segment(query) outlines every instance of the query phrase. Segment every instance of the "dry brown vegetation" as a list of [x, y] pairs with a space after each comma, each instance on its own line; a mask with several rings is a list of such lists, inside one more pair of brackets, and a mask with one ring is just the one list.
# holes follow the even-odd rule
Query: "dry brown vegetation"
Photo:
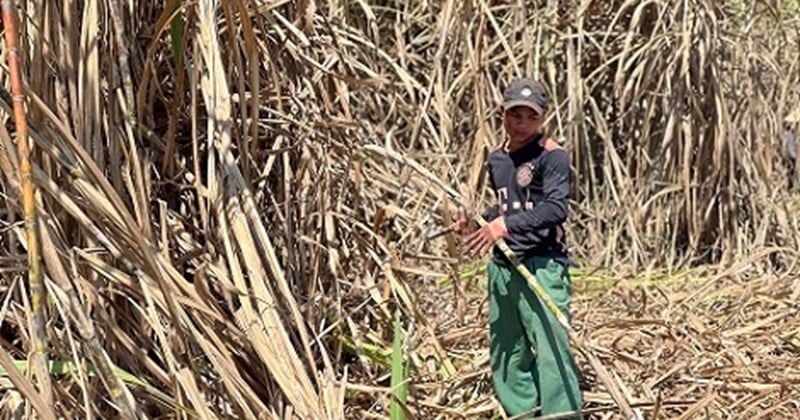
[[[800, 104], [800, 9], [797, 1], [718, 1], [706, 0], [494, 2], [486, 0], [423, 1], [65, 0], [53, 2], [18, 1], [17, 10], [28, 128], [46, 298], [28, 280], [30, 242], [25, 235], [20, 162], [15, 143], [20, 132], [13, 118], [8, 44], [3, 44], [0, 140], [0, 369], [1, 417], [43, 417], [356, 418], [388, 416], [394, 317], [400, 313], [409, 387], [405, 414], [422, 418], [488, 418], [498, 413], [488, 374], [482, 263], [465, 261], [453, 237], [425, 243], [425, 230], [441, 224], [454, 207], [440, 190], [408, 168], [361, 149], [373, 143], [402, 152], [459, 189], [478, 208], [487, 202], [481, 159], [502, 140], [497, 109], [502, 88], [513, 76], [530, 75], [547, 81], [557, 104], [548, 125], [571, 153], [576, 176], [568, 237], [583, 268], [575, 271], [574, 328], [625, 385], [627, 396], [648, 417], [793, 418], [800, 409], [800, 333], [798, 269], [800, 202], [788, 192], [779, 139], [784, 117]], [[607, 394], [581, 359], [587, 407], [604, 419], [615, 415]]]

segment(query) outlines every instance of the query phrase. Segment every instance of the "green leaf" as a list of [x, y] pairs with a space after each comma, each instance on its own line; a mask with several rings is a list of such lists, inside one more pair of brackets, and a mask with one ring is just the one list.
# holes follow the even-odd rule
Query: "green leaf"
[[392, 351], [392, 362], [391, 379], [392, 399], [390, 407], [390, 416], [392, 420], [405, 420], [407, 396], [407, 387], [405, 363], [405, 359], [403, 349], [403, 344], [405, 337], [400, 318], [400, 312], [396, 311], [394, 326], [394, 335]]
[[[112, 370], [115, 377], [129, 384], [136, 385], [141, 387], [155, 397], [163, 402], [168, 406], [172, 408], [179, 408], [175, 400], [168, 395], [160, 391], [154, 387], [130, 373], [114, 366]], [[48, 370], [49, 374], [53, 376], [66, 375], [72, 375], [78, 373], [78, 367], [73, 361], [66, 361], [50, 360]], [[17, 369], [24, 374], [27, 370], [29, 363], [25, 360], [15, 360], [14, 363]], [[90, 366], [87, 370], [88, 376], [97, 376], [96, 370]], [[0, 377], [5, 377], [9, 374], [4, 368], [0, 367]], [[194, 412], [186, 407], [180, 406], [180, 408], [191, 414]]]
[[[185, 23], [182, 14], [177, 13], [170, 23], [170, 30], [172, 45], [172, 51], [176, 67], [180, 65], [182, 61], [183, 47], [183, 36]], [[173, 0], [171, 13], [174, 13], [182, 7], [182, 0]]]

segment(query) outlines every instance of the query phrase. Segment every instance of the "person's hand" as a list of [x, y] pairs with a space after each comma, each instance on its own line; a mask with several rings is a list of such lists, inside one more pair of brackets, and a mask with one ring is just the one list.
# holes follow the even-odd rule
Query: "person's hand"
[[457, 234], [462, 236], [467, 234], [471, 231], [474, 226], [470, 217], [466, 212], [457, 212], [452, 217], [452, 223], [450, 226], [453, 230], [453, 232]]
[[467, 237], [466, 242], [467, 251], [470, 256], [475, 257], [485, 254], [492, 248], [497, 240], [506, 237], [508, 233], [503, 216], [501, 216], [475, 231]]

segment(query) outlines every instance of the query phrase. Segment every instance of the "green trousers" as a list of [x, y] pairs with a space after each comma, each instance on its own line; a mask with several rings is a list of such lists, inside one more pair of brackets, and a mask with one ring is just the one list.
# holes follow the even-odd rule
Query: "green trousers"
[[[578, 410], [583, 406], [578, 381], [578, 374], [566, 331], [534, 293], [514, 267], [491, 262], [488, 267], [490, 308], [491, 366], [494, 388], [506, 413], [511, 416], [529, 412], [540, 406], [542, 415], [555, 414]], [[571, 289], [568, 271], [563, 265], [550, 258], [531, 257], [524, 264], [568, 318]]]

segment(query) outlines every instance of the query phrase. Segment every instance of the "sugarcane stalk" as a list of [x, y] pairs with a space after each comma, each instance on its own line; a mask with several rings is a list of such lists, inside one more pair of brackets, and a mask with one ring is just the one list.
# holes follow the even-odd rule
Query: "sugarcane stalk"
[[[43, 255], [44, 260], [52, 279], [66, 295], [68, 312], [76, 326], [80, 335], [83, 340], [82, 347], [91, 360], [103, 384], [123, 417], [141, 419], [146, 418], [138, 406], [126, 384], [114, 374], [114, 365], [107, 353], [100, 343], [94, 325], [82, 306], [76, 290], [70, 281], [65, 268], [55, 250], [51, 248], [43, 248]], [[67, 194], [61, 193], [56, 183], [41, 170], [33, 164], [33, 178], [44, 191], [55, 197], [60, 197], [59, 202], [67, 211], [80, 221], [82, 226], [96, 228], [93, 232], [95, 237], [117, 258], [122, 257], [119, 252], [82, 212]], [[39, 219], [43, 221], [41, 233], [44, 243], [51, 243], [55, 235], [52, 224], [47, 221], [53, 217], [43, 210]]]
[[20, 183], [22, 188], [22, 198], [25, 234], [27, 242], [28, 270], [28, 284], [32, 309], [31, 326], [31, 338], [32, 346], [31, 363], [34, 380], [47, 406], [53, 407], [52, 384], [47, 370], [48, 358], [48, 342], [45, 329], [46, 309], [45, 310], [46, 292], [42, 274], [37, 214], [35, 199], [35, 189], [31, 175], [30, 151], [28, 145], [27, 127], [25, 111], [25, 100], [21, 69], [22, 65], [18, 48], [18, 27], [13, 0], [2, 0], [2, 14], [8, 57], [8, 64], [12, 93], [13, 111], [17, 133], [17, 150], [19, 162]]
[[126, 130], [128, 135], [132, 140], [134, 130], [136, 123], [135, 115], [134, 90], [129, 62], [129, 56], [128, 45], [123, 37], [124, 25], [119, 9], [118, 0], [113, 0], [108, 2], [110, 19], [114, 24], [113, 38], [118, 49], [118, 62], [119, 68], [122, 78], [122, 84], [125, 108], [125, 116]]
[[[601, 381], [625, 417], [630, 419], [635, 418], [641, 418], [632, 409], [629, 401], [622, 392], [620, 387], [602, 363], [588, 348], [581, 338], [577, 335], [564, 314], [554, 302], [535, 277], [508, 246], [503, 238], [498, 238], [496, 244], [535, 293], [566, 331], [573, 343], [575, 349], [585, 356]], [[432, 173], [415, 161], [393, 150], [373, 145], [365, 145], [363, 149], [395, 160], [413, 169], [446, 193], [454, 201], [460, 206], [466, 207], [459, 193], [444, 183], [441, 178]], [[472, 217], [481, 227], [489, 223], [478, 213], [472, 213]]]
[[125, 131], [128, 142], [131, 173], [133, 182], [136, 190], [132, 191], [134, 210], [143, 233], [145, 237], [152, 238], [150, 215], [146, 205], [148, 201], [144, 184], [144, 175], [139, 155], [136, 151], [136, 135], [137, 130], [136, 111], [134, 99], [134, 88], [131, 74], [129, 44], [124, 37], [125, 31], [125, 26], [120, 9], [120, 0], [112, 0], [107, 2], [110, 20], [114, 29], [111, 33], [117, 48], [117, 59], [123, 86], [115, 92], [118, 99], [118, 104], [124, 117]]
[[[50, 248], [43, 248], [42, 256], [54, 282], [67, 294], [69, 312], [73, 319], [83, 340], [83, 348], [93, 363], [104, 385], [118, 408], [125, 418], [146, 418], [137, 405], [125, 383], [115, 375], [113, 363], [101, 345], [93, 324], [82, 308], [76, 291], [69, 280], [64, 267], [54, 249]], [[108, 249], [129, 270], [134, 271], [132, 264], [124, 258], [119, 251], [94, 225], [70, 198], [66, 194], [62, 194], [54, 181], [35, 165], [31, 164], [31, 179], [53, 197], [60, 197], [59, 203], [94, 235], [96, 239]], [[44, 209], [37, 214], [37, 219], [42, 221], [41, 239], [45, 243], [51, 243], [54, 233], [47, 221], [50, 217]], [[9, 179], [13, 179], [11, 175], [15, 170], [4, 163], [5, 157], [0, 153], [0, 167]], [[71, 166], [74, 165], [63, 158], [62, 164], [69, 169], [69, 173], [76, 173], [79, 169]], [[19, 185], [12, 183], [11, 190], [19, 195], [21, 189]], [[6, 104], [0, 100], [0, 108], [7, 108]], [[0, 142], [0, 152], [4, 149]], [[40, 412], [43, 418], [48, 418]]]

